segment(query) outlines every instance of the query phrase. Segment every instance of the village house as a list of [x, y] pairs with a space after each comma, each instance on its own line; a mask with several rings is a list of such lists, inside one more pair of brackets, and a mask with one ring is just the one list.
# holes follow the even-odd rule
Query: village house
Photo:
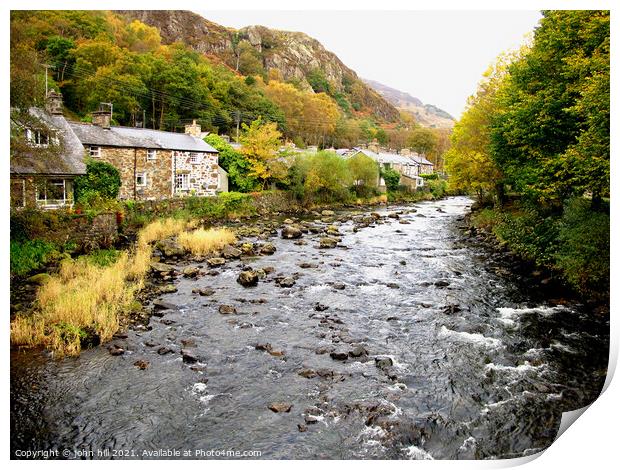
[[185, 126], [185, 134], [140, 128], [111, 126], [111, 111], [101, 108], [92, 114], [92, 124], [71, 122], [70, 126], [86, 149], [87, 157], [107, 162], [119, 169], [121, 177], [120, 199], [143, 200], [161, 199], [191, 195], [200, 196], [212, 196], [219, 192], [227, 191], [227, 175], [218, 165], [218, 152], [200, 138], [202, 129], [195, 121]]
[[[119, 170], [121, 178], [119, 199], [144, 200], [162, 199], [192, 195], [199, 196], [212, 196], [228, 190], [228, 177], [226, 171], [218, 166], [218, 151], [203, 141], [200, 125], [195, 121], [185, 126], [185, 133], [178, 133], [111, 125], [111, 110], [100, 109], [92, 114], [92, 124], [67, 121], [63, 115], [62, 96], [53, 91], [48, 94], [46, 109], [31, 108], [28, 113], [34, 118], [23, 124], [12, 122], [12, 130], [25, 136], [25, 147], [11, 155], [11, 206], [17, 208], [29, 206], [47, 209], [71, 207], [74, 202], [73, 190], [75, 177], [86, 174], [86, 158], [108, 162]], [[40, 123], [33, 126], [30, 121]]]
[[60, 94], [53, 91], [48, 94], [46, 110], [32, 107], [28, 111], [28, 118], [24, 119], [16, 118], [11, 120], [11, 132], [15, 134], [15, 140], [23, 144], [13, 149], [10, 159], [10, 200], [12, 208], [37, 207], [48, 209], [70, 207], [73, 203], [73, 183], [75, 178], [86, 173], [86, 166], [84, 162], [84, 147], [68, 122], [62, 115], [62, 100]]
[[[409, 155], [405, 155], [382, 151], [378, 147], [370, 145], [369, 148], [355, 148], [350, 152], [345, 154], [345, 158], [350, 158], [359, 153], [363, 154], [375, 160], [382, 170], [392, 169], [401, 174], [400, 184], [414, 190], [420, 187], [424, 186], [424, 180], [419, 176], [421, 173], [420, 168], [420, 164]], [[385, 190], [385, 182], [379, 174], [378, 186], [381, 190]]]

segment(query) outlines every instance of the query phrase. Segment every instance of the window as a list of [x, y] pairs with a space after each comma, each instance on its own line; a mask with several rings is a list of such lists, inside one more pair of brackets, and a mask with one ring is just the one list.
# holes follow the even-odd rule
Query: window
[[147, 186], [147, 174], [145, 173], [137, 173], [136, 176], [136, 186], [140, 186], [143, 187]]
[[195, 164], [196, 164], [200, 163], [200, 159], [201, 155], [200, 153], [193, 152], [191, 153], [190, 154], [190, 163]]
[[90, 157], [98, 158], [101, 157], [101, 147], [97, 146], [90, 146], [89, 149], [89, 153]]
[[178, 190], [188, 190], [189, 188], [189, 174], [178, 174], [176, 175], [175, 188]]
[[72, 181], [63, 179], [50, 179], [36, 185], [36, 200], [39, 205], [45, 207], [56, 207], [66, 205], [72, 203]]
[[154, 161], [156, 160], [157, 152], [155, 149], [147, 149], [147, 161]]
[[31, 145], [41, 147], [45, 147], [49, 145], [50, 141], [50, 135], [46, 132], [42, 130], [32, 129], [26, 129], [26, 137], [28, 141], [29, 141]]

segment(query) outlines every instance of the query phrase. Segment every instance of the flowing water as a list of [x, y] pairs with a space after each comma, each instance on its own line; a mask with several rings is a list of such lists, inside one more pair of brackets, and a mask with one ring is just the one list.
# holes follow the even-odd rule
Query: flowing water
[[[175, 280], [178, 291], [160, 297], [179, 308], [165, 311], [163, 317], [152, 317], [147, 327], [128, 330], [127, 337], [113, 341], [128, 352], [112, 357], [104, 346], [83, 352], [80, 357], [54, 361], [33, 353], [12, 352], [11, 392], [12, 450], [69, 449], [71, 458], [144, 457], [159, 449], [200, 450], [261, 451], [261, 458], [508, 458], [534, 453], [552, 444], [563, 411], [582, 407], [594, 400], [602, 387], [607, 367], [608, 323], [597, 318], [580, 305], [548, 299], [502, 267], [495, 254], [463, 236], [463, 219], [472, 201], [458, 197], [383, 210], [383, 214], [401, 209], [400, 220], [387, 218], [380, 224], [354, 231], [351, 220], [339, 226], [343, 245], [333, 249], [318, 249], [318, 236], [304, 235], [305, 245], [274, 237], [275, 255], [226, 263], [219, 275]], [[257, 269], [274, 266], [275, 272], [248, 289], [235, 282], [244, 262]], [[279, 287], [274, 279], [278, 274], [298, 277], [293, 287]], [[208, 298], [191, 293], [195, 287], [212, 287], [216, 292]], [[290, 411], [275, 413], [267, 407], [274, 402], [292, 405]], [[184, 362], [180, 350], [189, 350], [199, 361], [193, 364]], [[220, 304], [234, 305], [237, 314], [218, 314]], [[139, 359], [150, 362], [144, 371], [133, 364]], [[270, 343], [271, 353], [254, 345]], [[173, 351], [166, 354], [156, 352], [163, 346]]]

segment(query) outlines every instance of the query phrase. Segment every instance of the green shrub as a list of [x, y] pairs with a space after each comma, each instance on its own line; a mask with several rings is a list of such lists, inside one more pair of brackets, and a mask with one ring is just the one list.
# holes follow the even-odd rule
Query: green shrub
[[559, 223], [559, 232], [558, 237], [559, 245], [555, 258], [557, 265], [563, 272], [567, 280], [579, 291], [585, 294], [596, 292], [605, 293], [609, 287], [610, 273], [610, 218], [607, 212], [593, 211], [590, 207], [591, 201], [580, 198], [574, 198], [567, 203], [562, 217]]
[[93, 198], [96, 194], [103, 199], [116, 199], [119, 193], [121, 182], [119, 169], [106, 162], [89, 159], [86, 164], [86, 175], [80, 176], [75, 179], [75, 196], [77, 201], [81, 203], [83, 199]]
[[113, 249], [99, 249], [81, 257], [87, 259], [91, 263], [97, 266], [101, 267], [105, 267], [110, 265], [116, 262], [120, 254], [120, 251]]
[[314, 203], [343, 202], [350, 200], [352, 196], [349, 190], [353, 180], [349, 167], [344, 159], [332, 152], [322, 151], [315, 154], [303, 154], [297, 155], [289, 171], [288, 177], [289, 181], [289, 188], [298, 200]]
[[214, 134], [210, 134], [204, 138], [204, 141], [219, 151], [218, 162], [221, 167], [228, 172], [228, 176], [229, 186], [231, 190], [246, 192], [254, 191], [261, 186], [259, 182], [255, 177], [250, 176], [251, 168], [251, 164], [243, 154], [235, 150], [232, 146], [219, 136]]
[[10, 270], [12, 274], [19, 275], [24, 275], [43, 266], [54, 257], [58, 255], [58, 251], [56, 245], [52, 243], [42, 240], [37, 239], [20, 242], [16, 241], [10, 241]]
[[447, 181], [438, 179], [431, 179], [426, 181], [426, 184], [430, 193], [431, 193], [434, 199], [438, 199], [442, 197], [446, 194], [448, 186]]
[[352, 178], [355, 183], [353, 188], [357, 195], [367, 197], [371, 195], [376, 195], [374, 191], [377, 187], [379, 172], [377, 164], [373, 159], [360, 152], [347, 160], [348, 168]]
[[384, 169], [381, 173], [381, 175], [386, 184], [386, 188], [391, 191], [397, 191], [399, 187], [399, 184], [401, 176], [399, 172], [395, 170], [390, 168], [391, 169]]

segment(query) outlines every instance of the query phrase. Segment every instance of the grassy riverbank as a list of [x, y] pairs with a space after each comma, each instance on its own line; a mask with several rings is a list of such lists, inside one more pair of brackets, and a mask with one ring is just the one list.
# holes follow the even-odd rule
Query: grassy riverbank
[[610, 228], [609, 207], [607, 203], [601, 210], [592, 210], [591, 201], [581, 198], [570, 199], [562, 209], [529, 205], [524, 202], [517, 201], [500, 208], [482, 208], [472, 213], [471, 222], [474, 227], [492, 234], [509, 249], [524, 259], [534, 263], [539, 267], [550, 270], [562, 278], [569, 286], [586, 299], [601, 302], [608, 302], [610, 274]]
[[194, 253], [209, 253], [235, 241], [234, 235], [226, 229], [210, 230], [199, 229], [192, 230], [193, 224], [187, 220], [173, 219], [152, 221], [139, 232], [136, 245], [130, 250], [107, 256], [86, 255], [74, 260], [66, 259], [61, 263], [59, 272], [47, 278], [37, 292], [35, 310], [26, 314], [18, 314], [11, 322], [11, 343], [16, 346], [29, 347], [45, 347], [58, 356], [79, 354], [83, 346], [108, 341], [119, 329], [122, 316], [128, 314], [136, 305], [136, 294], [144, 287], [144, 280], [149, 270], [152, 253], [152, 243], [175, 235], [187, 251]]

